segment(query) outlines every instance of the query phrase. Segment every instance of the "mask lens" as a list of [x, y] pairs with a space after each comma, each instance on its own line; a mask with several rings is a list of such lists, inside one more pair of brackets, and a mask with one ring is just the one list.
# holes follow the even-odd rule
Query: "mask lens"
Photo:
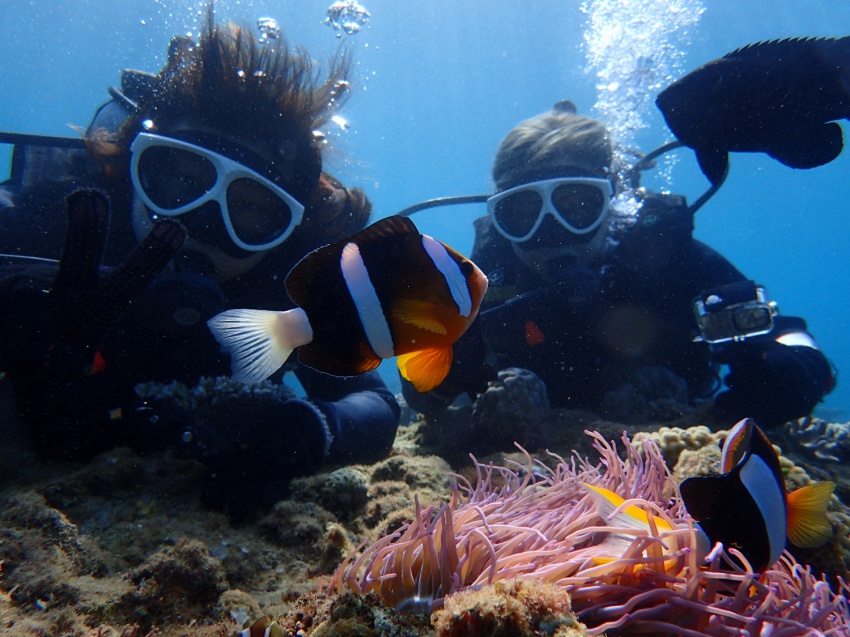
[[543, 203], [541, 195], [533, 190], [522, 190], [506, 197], [496, 202], [494, 210], [494, 220], [507, 234], [518, 238], [526, 236], [537, 220]]
[[557, 187], [553, 192], [551, 198], [553, 207], [568, 224], [578, 230], [583, 230], [593, 225], [604, 211], [605, 203], [605, 198], [602, 192], [598, 187], [586, 184], [565, 184]]
[[166, 210], [174, 210], [198, 200], [213, 187], [216, 181], [217, 171], [211, 162], [197, 154], [179, 149], [160, 146], [153, 146], [144, 150], [139, 158], [138, 169], [139, 181], [145, 193], [155, 205]]
[[235, 233], [244, 243], [251, 245], [263, 245], [276, 239], [289, 229], [293, 220], [292, 210], [289, 204], [265, 186], [253, 180], [239, 177], [229, 184], [226, 195], [229, 217]]

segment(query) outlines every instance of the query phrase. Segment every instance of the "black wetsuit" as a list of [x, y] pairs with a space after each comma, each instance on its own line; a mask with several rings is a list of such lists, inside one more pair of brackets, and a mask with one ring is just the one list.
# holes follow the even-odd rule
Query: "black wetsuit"
[[[831, 367], [821, 352], [814, 348], [781, 346], [774, 338], [788, 331], [805, 333], [806, 325], [800, 318], [777, 316], [773, 333], [713, 348], [694, 339], [697, 333], [691, 302], [704, 290], [746, 280], [743, 274], [712, 248], [692, 238], [693, 219], [684, 201], [679, 197], [653, 195], [647, 198], [634, 223], [624, 224], [612, 234], [618, 243], [604, 254], [604, 261], [587, 268], [565, 267], [563, 274], [548, 283], [522, 264], [509, 242], [495, 231], [487, 217], [476, 220], [476, 240], [471, 257], [488, 276], [490, 286], [477, 321], [457, 344], [450, 376], [428, 397], [418, 397], [405, 386], [405, 394], [412, 406], [425, 410], [437, 399], [450, 400], [464, 391], [474, 396], [483, 391], [501, 368], [518, 367], [532, 370], [545, 382], [551, 406], [599, 409], [625, 385], [640, 386], [649, 373], [662, 383], [679, 378], [689, 403], [713, 397], [719, 388], [720, 363], [728, 363], [732, 371], [757, 369], [767, 350], [780, 352], [782, 361], [750, 383], [740, 381], [731, 402], [731, 417], [749, 415], [760, 419], [767, 426], [808, 413], [833, 385]], [[788, 382], [771, 382], [778, 375]]]
[[[169, 270], [156, 278], [97, 343], [98, 361], [93, 360], [93, 348], [80, 348], [65, 342], [55, 329], [63, 317], [53, 315], [50, 292], [57, 264], [20, 257], [60, 258], [66, 227], [65, 195], [77, 187], [93, 185], [103, 190], [110, 198], [109, 232], [104, 260], [107, 268], [118, 265], [136, 243], [130, 220], [130, 185], [105, 181], [85, 149], [16, 148], [11, 179], [2, 185], [3, 200], [13, 204], [0, 208], [0, 252], [10, 256], [0, 257], [0, 369], [12, 384], [19, 414], [40, 453], [48, 457], [84, 460], [120, 444], [144, 451], [176, 444], [201, 449], [220, 472], [229, 464], [245, 464], [259, 482], [284, 477], [273, 465], [276, 447], [304, 447], [291, 474], [306, 474], [316, 471], [322, 462], [368, 462], [382, 458], [392, 447], [400, 411], [397, 401], [376, 371], [350, 378], [334, 377], [294, 363], [288, 363], [306, 392], [306, 399], [287, 402], [279, 411], [288, 417], [278, 418], [267, 402], [247, 411], [235, 422], [215, 425], [229, 431], [210, 431], [209, 422], [195, 428], [191, 414], [184, 414], [174, 423], [173, 414], [150, 418], [133, 389], [138, 383], [179, 381], [193, 387], [202, 376], [230, 375], [230, 362], [208, 330], [205, 321], [224, 309], [239, 307], [284, 310], [293, 307], [283, 285], [287, 272], [303, 255], [319, 246], [295, 235], [246, 274], [220, 286], [211, 279], [194, 273]], [[298, 417], [308, 417], [324, 414], [325, 437], [298, 427]], [[254, 455], [239, 454], [249, 437], [255, 449]], [[258, 463], [266, 465], [274, 476], [257, 469]], [[283, 431], [287, 420], [294, 424], [295, 431]], [[194, 432], [189, 443], [185, 431]]]

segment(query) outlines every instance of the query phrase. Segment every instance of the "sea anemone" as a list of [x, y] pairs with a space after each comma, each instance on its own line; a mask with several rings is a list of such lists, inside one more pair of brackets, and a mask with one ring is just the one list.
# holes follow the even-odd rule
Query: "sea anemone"
[[[414, 521], [346, 560], [331, 580], [331, 589], [377, 594], [385, 603], [398, 609], [438, 609], [445, 597], [459, 591], [517, 578], [533, 579], [558, 585], [570, 594], [573, 610], [592, 634], [643, 632], [676, 635], [850, 635], [850, 610], [845, 596], [850, 588], [842, 581], [838, 595], [786, 552], [769, 571], [755, 574], [742, 554], [718, 544], [707, 555], [657, 447], [647, 440], [640, 453], [624, 434], [625, 459], [621, 459], [616, 445], [595, 432], [588, 432], [600, 457], [597, 465], [574, 455], [569, 462], [553, 454], [554, 469], [527, 455], [527, 464], [511, 463], [505, 466], [475, 464], [479, 475], [475, 487], [460, 478], [448, 504], [422, 508], [417, 501]], [[623, 502], [608, 509], [600, 505], [599, 488], [618, 494]]]

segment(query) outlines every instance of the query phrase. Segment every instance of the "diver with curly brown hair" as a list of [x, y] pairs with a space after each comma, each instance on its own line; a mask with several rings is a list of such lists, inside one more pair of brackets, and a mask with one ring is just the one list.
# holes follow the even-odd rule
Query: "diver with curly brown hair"
[[229, 374], [229, 362], [206, 327], [207, 320], [224, 309], [246, 305], [279, 309], [289, 301], [282, 283], [289, 269], [308, 252], [356, 233], [367, 224], [372, 206], [360, 189], [349, 190], [322, 169], [323, 127], [347, 97], [350, 59], [344, 49], [335, 55], [324, 77], [305, 50], [290, 47], [283, 38], [270, 44], [243, 28], [216, 25], [211, 7], [198, 42], [179, 36], [170, 43], [167, 63], [158, 74], [124, 70], [120, 89], [110, 89], [113, 99], [98, 110], [78, 149], [72, 141], [17, 136], [10, 179], [2, 185], [4, 207], [0, 208], [0, 326], [4, 332], [0, 368], [11, 382], [19, 415], [39, 452], [46, 457], [82, 461], [120, 444], [144, 451], [173, 447], [202, 459], [211, 470], [205, 493], [207, 501], [240, 516], [281, 496], [289, 478], [316, 472], [323, 463], [376, 461], [390, 450], [399, 418], [399, 405], [376, 372], [343, 379], [289, 364], [307, 396], [285, 399], [272, 396], [240, 402], [239, 412], [210, 410], [204, 418], [172, 405], [143, 404], [133, 389], [140, 383], [178, 381], [192, 387], [202, 378]]

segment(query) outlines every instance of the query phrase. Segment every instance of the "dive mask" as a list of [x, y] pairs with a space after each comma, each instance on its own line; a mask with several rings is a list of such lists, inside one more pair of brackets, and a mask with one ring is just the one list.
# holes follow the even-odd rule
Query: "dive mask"
[[139, 133], [131, 146], [131, 179], [138, 195], [149, 210], [158, 215], [176, 217], [194, 210], [211, 201], [217, 203], [227, 232], [233, 243], [245, 250], [255, 252], [271, 249], [286, 240], [302, 219], [304, 206], [290, 194], [266, 177], [227, 157], [203, 147], [180, 140], [149, 133]]
[[511, 242], [523, 242], [534, 236], [548, 213], [564, 228], [575, 235], [586, 235], [595, 231], [605, 219], [613, 192], [612, 182], [608, 179], [585, 177], [564, 177], [531, 182], [497, 193], [487, 199], [488, 213], [497, 231]]

